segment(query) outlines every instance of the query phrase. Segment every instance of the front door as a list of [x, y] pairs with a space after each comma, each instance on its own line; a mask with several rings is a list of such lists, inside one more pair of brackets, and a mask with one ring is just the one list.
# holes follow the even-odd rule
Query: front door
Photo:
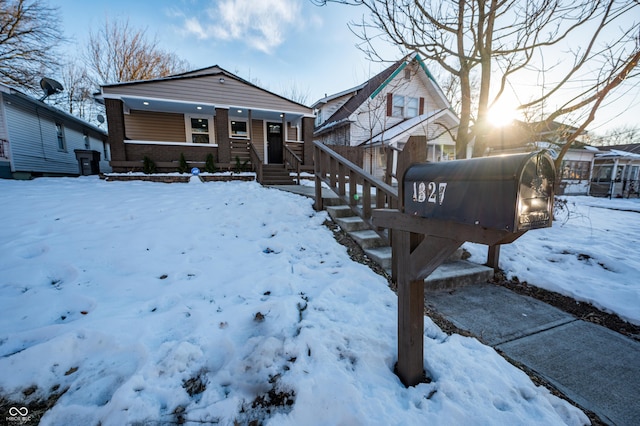
[[283, 164], [283, 144], [282, 127], [282, 123], [267, 123], [267, 149], [268, 157], [267, 162], [271, 164]]

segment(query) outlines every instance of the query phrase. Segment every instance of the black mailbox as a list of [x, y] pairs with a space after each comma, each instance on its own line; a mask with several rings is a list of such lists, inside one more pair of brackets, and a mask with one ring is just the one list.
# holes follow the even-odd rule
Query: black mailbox
[[555, 170], [553, 161], [549, 155], [543, 152], [533, 153], [416, 164], [409, 167], [404, 174], [403, 186], [404, 194], [404, 212], [426, 218], [432, 218], [480, 226], [486, 228], [516, 232], [539, 228], [550, 227], [552, 222]]

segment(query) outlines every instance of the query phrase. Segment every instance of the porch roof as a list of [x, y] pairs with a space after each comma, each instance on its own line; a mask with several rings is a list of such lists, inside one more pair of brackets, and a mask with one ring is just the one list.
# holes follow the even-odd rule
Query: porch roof
[[387, 129], [361, 144], [361, 146], [368, 145], [372, 145], [374, 146], [383, 144], [384, 141], [392, 145], [415, 134], [417, 130], [421, 130], [420, 134], [426, 134], [425, 128], [430, 125], [434, 124], [432, 121], [430, 124], [429, 120], [434, 120], [441, 117], [447, 119], [448, 114], [451, 114], [450, 110], [446, 109], [440, 109], [442, 110], [433, 111], [429, 113], [417, 116], [401, 122], [392, 127]]
[[123, 95], [118, 97], [123, 102], [125, 109], [132, 110], [161, 112], [194, 115], [215, 115], [215, 108], [229, 109], [229, 116], [241, 118], [248, 118], [249, 110], [253, 119], [278, 121], [282, 121], [283, 115], [285, 119], [298, 119], [307, 115], [299, 112], [291, 111], [280, 111], [264, 109], [257, 109], [239, 105], [216, 105], [205, 102], [196, 102], [148, 97], [132, 96]]

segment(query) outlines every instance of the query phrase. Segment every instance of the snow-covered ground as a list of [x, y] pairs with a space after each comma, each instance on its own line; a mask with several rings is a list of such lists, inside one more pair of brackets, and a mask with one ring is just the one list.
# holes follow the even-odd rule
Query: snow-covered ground
[[[429, 318], [425, 318], [425, 366], [433, 382], [406, 389], [393, 372], [396, 355], [397, 300], [384, 279], [363, 265], [352, 262], [323, 223], [327, 214], [314, 212], [309, 199], [247, 182], [172, 184], [141, 182], [104, 182], [94, 177], [0, 181], [3, 200], [0, 236], [0, 395], [19, 407], [27, 407], [55, 392], [66, 391], [41, 420], [42, 425], [205, 424], [245, 424], [253, 420], [272, 425], [505, 424], [588, 424], [585, 414], [536, 385], [524, 374], [475, 339], [443, 333]], [[523, 280], [584, 299], [638, 322], [638, 270], [639, 202], [572, 197], [576, 204], [570, 220], [549, 230], [532, 231], [502, 250], [502, 267]], [[483, 263], [486, 248], [471, 245], [472, 257]], [[609, 210], [607, 206], [636, 211]]]
[[[516, 276], [519, 280], [590, 303], [605, 311], [616, 313], [622, 318], [635, 324], [640, 324], [640, 199], [614, 199], [579, 196], [559, 196], [558, 199], [568, 201], [551, 228], [530, 231], [511, 244], [501, 247], [500, 266], [510, 278]], [[472, 254], [472, 260], [481, 263], [486, 261], [486, 246], [464, 244]]]

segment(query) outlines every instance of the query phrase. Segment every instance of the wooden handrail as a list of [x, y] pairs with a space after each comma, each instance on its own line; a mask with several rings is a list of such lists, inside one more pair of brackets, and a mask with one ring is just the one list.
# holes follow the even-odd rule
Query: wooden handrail
[[302, 161], [299, 156], [295, 153], [285, 144], [283, 147], [284, 148], [283, 153], [283, 157], [285, 164], [289, 164], [291, 169], [297, 173], [297, 184], [300, 185], [300, 179], [301, 167]]
[[[338, 196], [344, 202], [351, 207], [351, 209], [374, 229], [372, 221], [372, 193], [375, 188], [375, 209], [385, 208], [398, 209], [400, 205], [397, 189], [370, 174], [363, 169], [337, 153], [328, 147], [318, 142], [314, 142], [315, 151], [314, 166], [315, 164], [316, 196], [315, 210], [320, 210], [324, 209], [321, 192], [322, 183], [328, 185]], [[388, 236], [381, 230], [377, 232], [384, 238], [388, 240]], [[362, 195], [358, 194], [358, 185], [362, 185]]]
[[256, 178], [257, 182], [262, 183], [263, 179], [263, 172], [262, 174], [263, 164], [261, 160], [256, 148], [253, 143], [249, 143], [249, 151], [251, 164], [253, 169], [256, 174]]

